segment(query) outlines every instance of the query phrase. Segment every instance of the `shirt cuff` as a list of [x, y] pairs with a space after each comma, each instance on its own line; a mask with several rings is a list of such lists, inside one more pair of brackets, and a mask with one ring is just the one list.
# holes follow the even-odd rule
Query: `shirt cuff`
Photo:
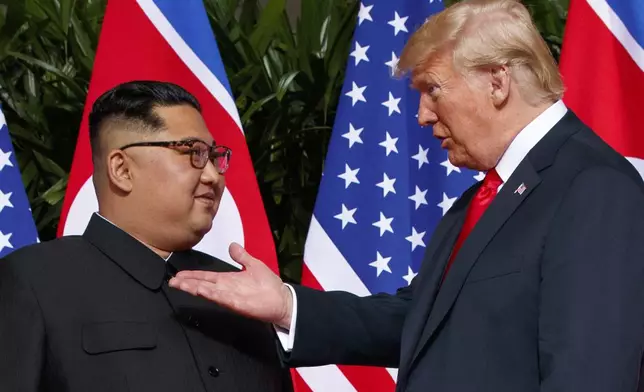
[[276, 331], [279, 340], [285, 352], [291, 352], [293, 348], [294, 342], [296, 324], [297, 316], [297, 299], [295, 291], [291, 285], [285, 283], [285, 286], [290, 290], [292, 297], [292, 315], [290, 325], [288, 330], [274, 324], [273, 325]]

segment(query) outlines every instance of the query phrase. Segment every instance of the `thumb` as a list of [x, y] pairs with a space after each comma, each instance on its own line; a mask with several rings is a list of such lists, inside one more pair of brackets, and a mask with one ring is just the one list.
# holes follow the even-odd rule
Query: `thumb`
[[252, 267], [253, 263], [259, 261], [253, 257], [247, 252], [245, 250], [242, 246], [237, 243], [233, 242], [229, 247], [229, 253], [232, 259], [242, 265], [246, 269]]

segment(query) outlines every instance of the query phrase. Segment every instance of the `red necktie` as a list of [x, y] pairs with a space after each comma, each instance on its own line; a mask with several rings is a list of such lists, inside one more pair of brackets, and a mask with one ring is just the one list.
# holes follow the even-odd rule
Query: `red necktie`
[[480, 186], [469, 205], [463, 226], [455, 244], [444, 274], [444, 279], [452, 264], [454, 259], [462, 244], [486, 209], [491, 203], [497, 193], [498, 188], [503, 182], [499, 176], [495, 169], [491, 169], [486, 175], [481, 186]]

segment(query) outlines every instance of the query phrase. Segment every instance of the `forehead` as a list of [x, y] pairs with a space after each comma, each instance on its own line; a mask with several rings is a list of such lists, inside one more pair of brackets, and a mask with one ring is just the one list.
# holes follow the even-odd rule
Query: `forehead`
[[451, 60], [451, 56], [443, 53], [432, 56], [421, 64], [414, 68], [411, 74], [411, 81], [414, 86], [421, 86], [432, 83], [439, 83], [442, 81], [455, 75], [455, 71]]
[[197, 138], [212, 144], [213, 138], [208, 129], [201, 114], [194, 108], [188, 105], [178, 105], [180, 106], [160, 107], [155, 108], [155, 112], [162, 118], [165, 124], [165, 128], [164, 132], [166, 137], [170, 137], [175, 140], [190, 138]]

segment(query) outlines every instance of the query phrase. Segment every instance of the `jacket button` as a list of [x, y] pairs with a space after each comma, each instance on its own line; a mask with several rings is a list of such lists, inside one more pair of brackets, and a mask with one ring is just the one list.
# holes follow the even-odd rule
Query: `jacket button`
[[208, 369], [208, 372], [210, 376], [214, 377], [218, 377], [219, 375], [219, 370], [216, 368], [212, 366], [211, 365]]
[[190, 325], [194, 327], [199, 327], [199, 322], [197, 318], [190, 315], [187, 320]]

